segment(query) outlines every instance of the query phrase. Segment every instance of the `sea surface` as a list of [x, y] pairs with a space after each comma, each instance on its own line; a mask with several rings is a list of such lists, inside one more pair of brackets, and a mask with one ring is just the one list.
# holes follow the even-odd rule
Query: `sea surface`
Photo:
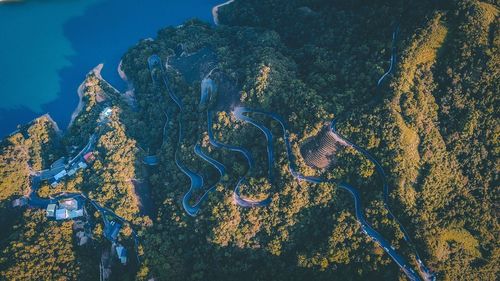
[[165, 26], [182, 24], [186, 19], [197, 18], [212, 23], [211, 8], [224, 0], [32, 0], [5, 2], [0, 0], [0, 138], [15, 130], [18, 124], [24, 124], [45, 113], [49, 113], [62, 129], [67, 127], [72, 113], [78, 103], [77, 88], [90, 70], [100, 63], [105, 63], [101, 75], [114, 86], [121, 90], [126, 86], [117, 73], [117, 67], [122, 55], [139, 40], [156, 36], [156, 32]]

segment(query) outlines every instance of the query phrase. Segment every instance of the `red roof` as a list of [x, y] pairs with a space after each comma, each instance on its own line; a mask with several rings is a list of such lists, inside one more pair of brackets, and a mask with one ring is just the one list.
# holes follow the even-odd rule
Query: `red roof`
[[93, 152], [89, 152], [83, 156], [86, 162], [89, 162], [94, 160], [95, 158], [93, 154]]

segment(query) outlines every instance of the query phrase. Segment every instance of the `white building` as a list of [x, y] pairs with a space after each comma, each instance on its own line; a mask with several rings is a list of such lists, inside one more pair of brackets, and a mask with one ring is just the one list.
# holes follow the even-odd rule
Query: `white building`
[[55, 217], [55, 214], [57, 206], [56, 204], [49, 204], [46, 209], [46, 213], [47, 217]]
[[66, 176], [67, 175], [67, 171], [66, 170], [62, 170], [62, 171], [55, 175], [54, 177], [55, 181], [57, 181], [62, 178]]
[[63, 209], [57, 209], [55, 213], [55, 219], [58, 220], [74, 219], [75, 218], [81, 217], [85, 214], [83, 214], [83, 209], [71, 210], [66, 209], [62, 208]]
[[75, 174], [76, 172], [76, 168], [73, 168], [71, 169], [67, 172], [68, 177], [69, 176], [71, 176]]
[[79, 207], [78, 201], [74, 198], [62, 199], [58, 204], [48, 204], [46, 211], [47, 217], [54, 218], [57, 220], [61, 220], [72, 219], [84, 216], [84, 209]]

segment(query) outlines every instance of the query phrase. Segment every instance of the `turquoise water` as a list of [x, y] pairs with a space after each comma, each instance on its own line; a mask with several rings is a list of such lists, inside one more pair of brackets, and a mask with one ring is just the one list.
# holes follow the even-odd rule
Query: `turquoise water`
[[190, 18], [198, 18], [212, 23], [211, 7], [224, 1], [218, 0], [55, 0], [25, 0], [27, 1], [0, 3], [0, 137], [15, 130], [17, 125], [27, 122], [40, 115], [48, 112], [58, 123], [61, 128], [66, 128], [71, 115], [78, 102], [76, 91], [88, 71], [100, 63], [104, 63], [103, 77], [118, 88], [123, 88], [124, 86], [116, 71], [121, 56], [140, 39], [154, 37], [158, 29], [170, 25], [178, 25]]

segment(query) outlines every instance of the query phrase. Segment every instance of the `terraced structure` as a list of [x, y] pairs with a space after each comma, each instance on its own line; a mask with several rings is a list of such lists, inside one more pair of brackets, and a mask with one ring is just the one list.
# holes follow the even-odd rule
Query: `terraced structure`
[[336, 152], [339, 148], [339, 144], [337, 144], [334, 136], [328, 126], [325, 126], [318, 135], [313, 137], [309, 142], [301, 146], [301, 154], [303, 158], [307, 165], [318, 169], [322, 169], [326, 168], [330, 165], [335, 161], [334, 157]]

